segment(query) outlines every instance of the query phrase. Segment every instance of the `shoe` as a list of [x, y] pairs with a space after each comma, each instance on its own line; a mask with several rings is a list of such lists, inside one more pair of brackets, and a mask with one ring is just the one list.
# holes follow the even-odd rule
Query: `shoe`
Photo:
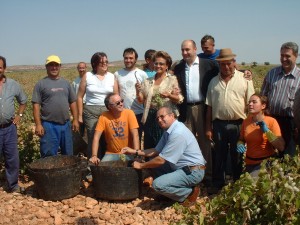
[[9, 191], [11, 192], [9, 193], [16, 193], [25, 194], [26, 189], [23, 187], [18, 186], [13, 189]]
[[184, 202], [180, 203], [181, 205], [185, 207], [189, 207], [195, 204], [198, 197], [200, 193], [200, 188], [199, 186], [195, 186], [194, 188], [193, 186], [193, 189], [190, 195], [186, 198]]
[[145, 178], [143, 182], [143, 184], [147, 186], [152, 187], [153, 181], [153, 177], [150, 176], [150, 177]]

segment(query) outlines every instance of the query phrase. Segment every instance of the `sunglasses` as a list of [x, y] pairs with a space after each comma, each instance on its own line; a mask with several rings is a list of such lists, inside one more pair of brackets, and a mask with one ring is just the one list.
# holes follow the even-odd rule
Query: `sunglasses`
[[117, 103], [110, 103], [110, 105], [114, 105], [118, 106], [125, 101], [123, 100], [125, 99], [120, 99], [122, 100], [115, 102]]
[[154, 65], [156, 66], [160, 65], [161, 66], [166, 65], [166, 63], [160, 62], [155, 62]]
[[104, 62], [99, 62], [99, 65], [108, 65], [109, 62], [107, 61], [102, 61]]

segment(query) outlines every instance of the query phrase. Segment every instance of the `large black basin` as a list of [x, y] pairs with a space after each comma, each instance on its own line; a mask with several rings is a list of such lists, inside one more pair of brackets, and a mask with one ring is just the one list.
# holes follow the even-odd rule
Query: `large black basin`
[[142, 180], [141, 171], [135, 169], [127, 166], [128, 162], [118, 161], [109, 161], [107, 162], [100, 162], [98, 166], [92, 165], [90, 166], [93, 178], [93, 184], [96, 197], [103, 199], [110, 200], [131, 200], [139, 197], [141, 189]]

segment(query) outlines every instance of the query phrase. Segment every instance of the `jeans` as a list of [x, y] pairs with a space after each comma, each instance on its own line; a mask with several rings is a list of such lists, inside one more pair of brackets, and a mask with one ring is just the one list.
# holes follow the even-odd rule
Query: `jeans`
[[49, 156], [57, 155], [59, 147], [61, 149], [61, 153], [64, 155], [73, 155], [73, 144], [71, 127], [71, 123], [72, 122], [68, 121], [64, 124], [63, 125], [47, 121], [42, 121], [42, 125], [45, 131], [45, 135], [40, 138], [40, 153], [42, 158]]
[[[103, 158], [102, 157], [101, 162], [112, 161], [116, 161], [121, 160], [120, 158], [120, 154], [105, 154]], [[131, 156], [127, 155], [126, 156], [126, 160], [128, 161], [133, 159]]]
[[[101, 114], [108, 109], [104, 106], [92, 105], [84, 105], [83, 114], [83, 121], [87, 130], [88, 142], [88, 148], [87, 155], [88, 153], [88, 158], [90, 158], [92, 154], [92, 145], [95, 129], [99, 118]], [[100, 146], [99, 144], [98, 155], [100, 159], [105, 153], [105, 137], [103, 132], [100, 139]]]
[[5, 128], [0, 128], [0, 151], [3, 155], [5, 159], [5, 169], [6, 177], [8, 185], [8, 189], [11, 191], [18, 187], [19, 165], [19, 153], [17, 147], [17, 127], [13, 124], [11, 124], [11, 125]]
[[239, 139], [242, 120], [227, 121], [217, 120], [213, 120], [213, 137], [215, 144], [214, 150], [212, 152], [212, 180], [213, 186], [219, 189], [225, 185], [225, 175], [227, 156], [229, 151], [231, 157], [231, 161], [232, 175], [234, 180], [238, 180], [242, 172], [242, 161], [243, 163], [242, 155], [236, 151], [237, 143], [238, 139]]
[[164, 174], [154, 179], [153, 183], [153, 187], [156, 192], [178, 202], [182, 202], [191, 194], [192, 190], [193, 187], [197, 185], [201, 182], [203, 178], [205, 173], [204, 170], [198, 169], [193, 170], [192, 169], [191, 174], [187, 175], [182, 169], [177, 169], [177, 170]]

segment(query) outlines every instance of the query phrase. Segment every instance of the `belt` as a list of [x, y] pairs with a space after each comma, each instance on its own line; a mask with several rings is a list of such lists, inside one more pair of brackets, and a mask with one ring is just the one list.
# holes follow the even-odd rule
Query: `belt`
[[8, 127], [12, 124], [12, 120], [11, 122], [4, 124], [0, 124], [0, 128], [4, 128]]
[[195, 166], [189, 166], [190, 170], [197, 170], [195, 169], [205, 170], [206, 168], [206, 166], [202, 165], [197, 165]]
[[200, 102], [188, 103], [186, 104], [189, 106], [194, 106], [202, 104], [204, 104], [204, 101], [198, 101]]

